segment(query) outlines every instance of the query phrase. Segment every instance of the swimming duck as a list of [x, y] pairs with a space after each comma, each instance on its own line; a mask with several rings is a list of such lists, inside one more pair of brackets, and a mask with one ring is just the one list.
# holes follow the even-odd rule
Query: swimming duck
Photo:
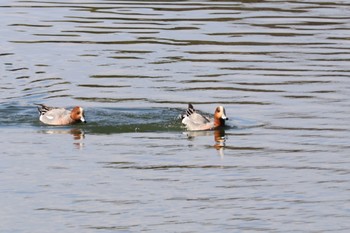
[[78, 106], [75, 107], [70, 111], [63, 108], [54, 107], [50, 107], [43, 104], [37, 104], [38, 106], [38, 110], [40, 114], [39, 120], [45, 124], [52, 125], [67, 125], [82, 122], [86, 123], [86, 121], [84, 117], [84, 109]]
[[182, 117], [182, 122], [186, 127], [187, 129], [191, 131], [202, 130], [209, 130], [214, 129], [225, 126], [225, 121], [229, 119], [226, 116], [225, 110], [223, 106], [218, 106], [215, 111], [214, 114], [214, 118], [212, 119], [202, 115], [195, 110], [192, 104], [189, 104], [185, 114]]

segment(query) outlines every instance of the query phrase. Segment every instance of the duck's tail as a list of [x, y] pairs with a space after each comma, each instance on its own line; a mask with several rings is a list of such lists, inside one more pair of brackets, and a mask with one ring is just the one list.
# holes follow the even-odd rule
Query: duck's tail
[[188, 108], [187, 108], [185, 113], [180, 115], [180, 118], [183, 119], [186, 117], [188, 117], [194, 113], [195, 111], [195, 110], [192, 104], [188, 104]]
[[37, 107], [40, 115], [44, 115], [46, 112], [51, 110], [55, 108], [54, 107], [50, 107], [44, 104], [34, 104], [39, 106]]
[[184, 115], [188, 116], [192, 115], [195, 111], [195, 110], [192, 104], [188, 104], [188, 109], [187, 107], [186, 114]]

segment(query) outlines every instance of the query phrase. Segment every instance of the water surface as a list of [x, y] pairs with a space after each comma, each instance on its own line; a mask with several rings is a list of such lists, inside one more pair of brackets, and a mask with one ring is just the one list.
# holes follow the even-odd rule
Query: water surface
[[[0, 187], [0, 230], [6, 232], [142, 232], [348, 232], [350, 228], [350, 176], [349, 163], [350, 67], [350, 4], [346, 1], [301, 0], [279, 1], [105, 1], [87, 0], [27, 1], [3, 0], [0, 4], [0, 71], [0, 144], [1, 150]], [[211, 114], [217, 105], [225, 105], [229, 127], [219, 131], [187, 132], [177, 118], [186, 108], [189, 102], [202, 111]], [[46, 126], [39, 122], [35, 103], [69, 107], [79, 105], [85, 107], [88, 124], [58, 127]]]

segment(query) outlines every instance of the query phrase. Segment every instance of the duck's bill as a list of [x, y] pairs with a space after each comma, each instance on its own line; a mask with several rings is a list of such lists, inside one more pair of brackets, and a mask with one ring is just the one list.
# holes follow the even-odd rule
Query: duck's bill
[[87, 123], [87, 122], [84, 117], [81, 117], [80, 120], [81, 122], [86, 123]]
[[220, 117], [224, 120], [228, 120], [229, 118], [225, 116], [227, 115], [224, 114]]

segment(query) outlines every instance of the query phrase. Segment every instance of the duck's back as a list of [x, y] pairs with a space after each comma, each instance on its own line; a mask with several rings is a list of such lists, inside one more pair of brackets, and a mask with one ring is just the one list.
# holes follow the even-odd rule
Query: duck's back
[[186, 126], [188, 130], [206, 130], [210, 129], [214, 126], [212, 121], [206, 117], [196, 112], [193, 112], [192, 114], [183, 118], [182, 123]]
[[40, 121], [41, 121], [46, 124], [53, 125], [59, 125], [70, 124], [71, 122], [70, 113], [71, 112], [63, 108], [55, 108], [48, 111], [41, 115], [40, 116]]

